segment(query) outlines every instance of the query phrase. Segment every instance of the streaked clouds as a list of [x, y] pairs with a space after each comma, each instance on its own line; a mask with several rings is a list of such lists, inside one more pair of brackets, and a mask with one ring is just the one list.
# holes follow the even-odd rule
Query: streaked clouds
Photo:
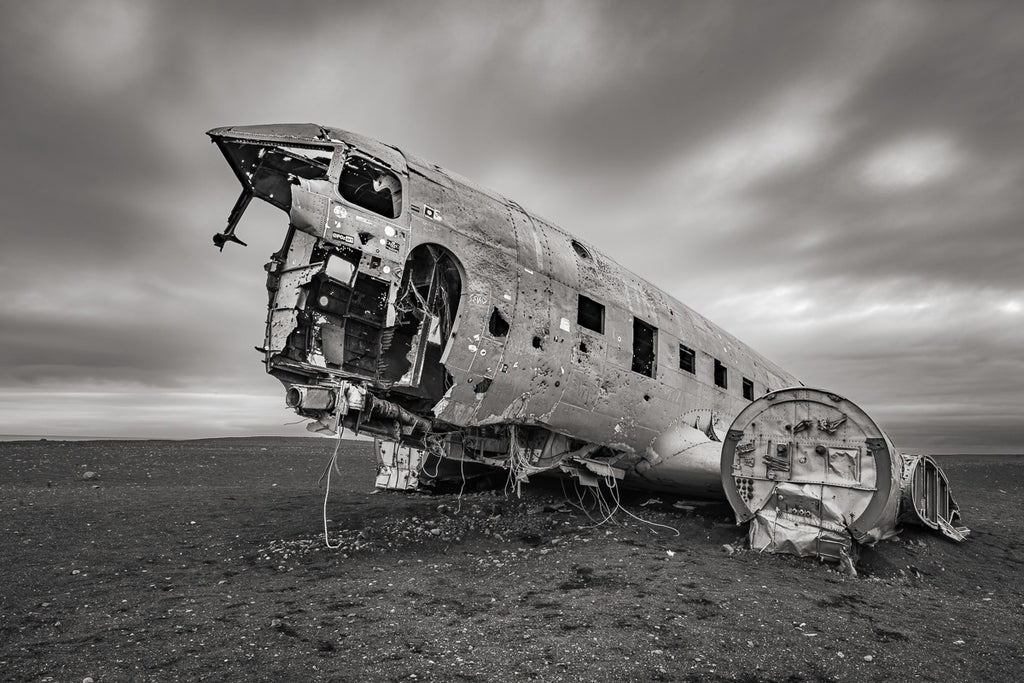
[[268, 206], [251, 206], [239, 231], [252, 246], [218, 253], [210, 244], [237, 194], [236, 180], [202, 132], [217, 125], [311, 120], [375, 136], [493, 187], [587, 240], [705, 314], [812, 384], [840, 392], [861, 403], [909, 451], [1024, 451], [1024, 192], [1024, 79], [1024, 9], [1014, 2], [869, 2], [847, 3], [642, 2], [220, 3], [42, 0], [0, 5], [0, 82], [4, 95], [3, 255], [1, 259], [0, 432], [168, 436], [301, 432], [252, 348], [262, 340], [264, 262], [281, 241], [286, 218]]

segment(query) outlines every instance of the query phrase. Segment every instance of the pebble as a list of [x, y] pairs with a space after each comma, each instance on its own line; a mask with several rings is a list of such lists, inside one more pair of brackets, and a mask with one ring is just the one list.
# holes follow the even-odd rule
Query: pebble
[[871, 655], [865, 655], [863, 659], [867, 662], [872, 662], [873, 660], [873, 656]]
[[82, 480], [90, 480], [98, 478], [98, 474], [93, 471], [86, 471], [82, 476]]

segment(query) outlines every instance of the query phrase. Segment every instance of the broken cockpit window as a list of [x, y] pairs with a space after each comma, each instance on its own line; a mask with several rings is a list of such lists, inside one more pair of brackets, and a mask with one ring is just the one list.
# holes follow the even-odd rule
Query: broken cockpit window
[[343, 198], [356, 205], [390, 219], [397, 218], [401, 212], [402, 202], [402, 186], [398, 177], [388, 169], [365, 158], [353, 155], [346, 159], [340, 176], [339, 189]]
[[287, 211], [291, 204], [291, 183], [296, 177], [308, 180], [327, 178], [333, 150], [329, 147], [268, 146], [247, 142], [222, 142], [219, 146], [243, 183], [251, 188], [255, 196]]
[[321, 169], [325, 177], [332, 159], [333, 151], [331, 148], [323, 147], [310, 147], [278, 146], [273, 150], [282, 156], [282, 162], [296, 161], [300, 163]]

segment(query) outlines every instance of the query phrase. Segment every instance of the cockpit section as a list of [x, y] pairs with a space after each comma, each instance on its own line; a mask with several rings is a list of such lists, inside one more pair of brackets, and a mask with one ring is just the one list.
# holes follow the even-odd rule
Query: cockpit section
[[334, 430], [342, 423], [372, 433], [395, 436], [395, 429], [427, 431], [433, 421], [432, 411], [452, 386], [453, 379], [442, 362], [455, 326], [464, 282], [460, 264], [448, 250], [436, 244], [412, 245], [406, 190], [408, 172], [400, 153], [377, 143], [360, 146], [327, 130], [301, 125], [280, 127], [265, 135], [261, 129], [218, 129], [210, 133], [242, 184], [242, 193], [230, 215], [228, 228], [213, 239], [220, 248], [230, 241], [245, 244], [233, 234], [251, 197], [262, 199], [289, 214], [289, 226], [283, 244], [267, 264], [268, 314], [262, 351], [267, 371], [285, 383], [288, 406]]
[[460, 266], [446, 249], [436, 245], [421, 245], [412, 250], [394, 279], [380, 278], [365, 269], [374, 258], [351, 247], [329, 245], [293, 228], [286, 243], [268, 264], [270, 301], [265, 352], [266, 369], [288, 387], [287, 403], [302, 415], [319, 421], [331, 430], [342, 424], [367, 432], [391, 437], [404, 428], [425, 432], [433, 426], [433, 410], [452, 386], [452, 377], [442, 362], [455, 325], [462, 289]]

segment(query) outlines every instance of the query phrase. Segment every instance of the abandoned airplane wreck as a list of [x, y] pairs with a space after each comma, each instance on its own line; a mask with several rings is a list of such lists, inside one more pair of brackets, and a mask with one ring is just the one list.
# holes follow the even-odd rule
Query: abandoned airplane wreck
[[586, 487], [627, 486], [693, 496], [728, 498], [741, 522], [749, 522], [752, 547], [836, 559], [855, 553], [856, 545], [894, 536], [899, 522], [916, 520], [961, 541], [966, 533], [944, 474], [930, 457], [903, 456], [860, 407], [835, 394], [811, 389], [742, 342], [595, 249], [510, 200], [392, 146], [340, 130], [308, 123], [218, 128], [209, 132], [243, 186], [225, 230], [213, 238], [217, 246], [240, 241], [235, 229], [253, 196], [286, 211], [289, 221], [282, 246], [265, 266], [269, 299], [265, 340], [260, 348], [267, 371], [284, 383], [286, 404], [310, 421], [312, 430], [334, 434], [343, 428], [377, 437], [378, 487], [396, 489], [422, 488], [497, 472], [517, 484], [543, 472], [569, 478]]

